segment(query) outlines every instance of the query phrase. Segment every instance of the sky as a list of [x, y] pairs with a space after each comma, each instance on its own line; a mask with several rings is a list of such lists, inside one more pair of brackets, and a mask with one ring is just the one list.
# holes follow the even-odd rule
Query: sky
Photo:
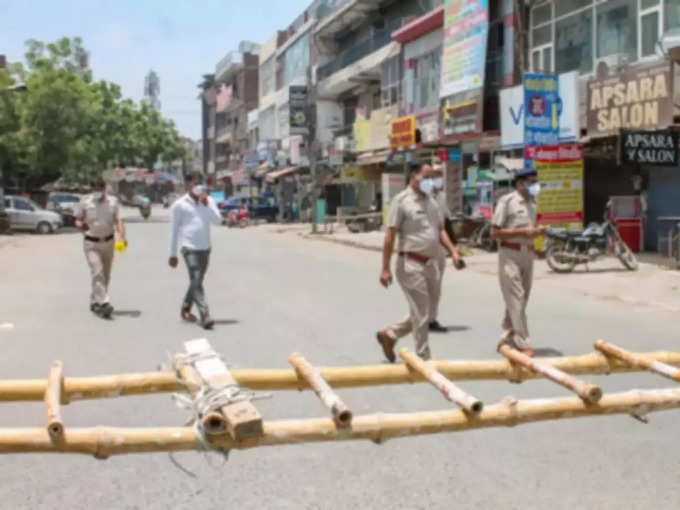
[[243, 40], [265, 43], [277, 30], [286, 28], [313, 0], [0, 0], [0, 54], [5, 54], [9, 62], [22, 61], [25, 50], [24, 42], [30, 38], [51, 42], [63, 36], [72, 37], [81, 36], [90, 55], [90, 63], [95, 79], [113, 81], [122, 86], [123, 95], [137, 101], [142, 99], [145, 76], [151, 68], [159, 74], [161, 87], [161, 108], [163, 115], [174, 120], [181, 135], [196, 139], [201, 137], [200, 112], [197, 86], [203, 74], [214, 73], [216, 63]]

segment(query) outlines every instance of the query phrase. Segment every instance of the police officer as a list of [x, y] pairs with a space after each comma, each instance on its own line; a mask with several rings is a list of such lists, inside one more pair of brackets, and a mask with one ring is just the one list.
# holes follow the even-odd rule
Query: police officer
[[433, 300], [437, 292], [440, 248], [443, 245], [453, 258], [454, 262], [460, 260], [460, 254], [449, 238], [444, 229], [444, 218], [432, 195], [434, 185], [433, 180], [433, 169], [429, 164], [411, 168], [408, 187], [396, 196], [391, 204], [383, 249], [382, 268], [380, 283], [387, 288], [392, 281], [391, 259], [395, 243], [398, 236], [398, 260], [396, 266], [396, 277], [406, 297], [409, 307], [409, 319], [398, 323], [392, 327], [377, 333], [377, 339], [390, 363], [395, 361], [394, 347], [398, 339], [413, 331], [417, 354], [425, 359], [429, 359], [431, 355], [428, 342], [428, 332]]
[[517, 172], [513, 180], [514, 191], [500, 198], [493, 215], [491, 236], [500, 241], [499, 254], [499, 275], [500, 285], [506, 307], [505, 314], [502, 323], [502, 335], [499, 345], [506, 344], [530, 356], [535, 354], [531, 347], [526, 313], [526, 309], [532, 285], [534, 253], [533, 247], [535, 238], [545, 233], [546, 227], [537, 225], [535, 200], [541, 190], [536, 171], [532, 168], [525, 168]]
[[100, 179], [93, 183], [93, 193], [84, 197], [81, 202], [75, 225], [84, 232], [84, 252], [90, 269], [92, 280], [92, 290], [90, 300], [90, 311], [102, 317], [109, 319], [114, 310], [109, 301], [108, 289], [110, 281], [114, 252], [114, 230], [118, 230], [119, 239], [127, 245], [124, 225], [119, 215], [119, 207], [118, 200], [114, 197], [107, 195], [105, 182]]

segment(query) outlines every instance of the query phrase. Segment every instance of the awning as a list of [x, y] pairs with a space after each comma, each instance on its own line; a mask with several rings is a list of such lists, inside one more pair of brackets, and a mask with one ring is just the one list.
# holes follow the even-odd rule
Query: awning
[[270, 170], [270, 166], [269, 166], [268, 162], [264, 162], [253, 172], [252, 177], [259, 179], [263, 178]]
[[299, 167], [295, 166], [290, 166], [292, 167], [287, 167], [280, 170], [273, 171], [268, 173], [266, 177], [267, 182], [273, 183], [278, 179], [282, 177], [293, 173], [297, 171]]
[[383, 150], [365, 152], [358, 155], [357, 160], [357, 164], [362, 165], [367, 165], [385, 163], [392, 152], [388, 148]]
[[509, 170], [518, 170], [523, 168], [525, 164], [524, 158], [513, 158], [502, 156], [498, 156], [495, 158], [495, 162]]
[[423, 36], [428, 33], [441, 28], [444, 24], [444, 7], [443, 5], [414, 20], [396, 31], [392, 32], [392, 39], [403, 44], [408, 43]]

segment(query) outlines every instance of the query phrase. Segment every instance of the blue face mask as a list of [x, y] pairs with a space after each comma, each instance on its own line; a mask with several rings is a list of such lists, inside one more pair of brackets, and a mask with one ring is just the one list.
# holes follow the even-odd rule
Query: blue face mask
[[434, 189], [437, 190], [442, 190], [443, 188], [443, 178], [440, 177], [438, 178], [433, 179]]
[[422, 193], [423, 193], [428, 196], [432, 194], [434, 187], [434, 182], [432, 178], [425, 178], [420, 181], [419, 187]]
[[95, 191], [92, 195], [95, 201], [101, 201], [103, 198], [103, 192], [99, 191]]
[[541, 184], [539, 183], [534, 183], [530, 185], [529, 185], [527, 189], [528, 193], [533, 197], [537, 197], [540, 194], [541, 190]]

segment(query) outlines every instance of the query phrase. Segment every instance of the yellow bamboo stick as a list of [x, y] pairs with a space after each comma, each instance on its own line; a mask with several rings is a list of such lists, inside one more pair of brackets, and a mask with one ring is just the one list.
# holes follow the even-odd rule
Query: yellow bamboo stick
[[607, 356], [613, 357], [625, 363], [638, 368], [652, 372], [680, 383], [680, 369], [653, 359], [647, 358], [643, 356], [632, 353], [615, 345], [598, 340], [595, 344], [595, 348]]
[[[184, 387], [173, 371], [141, 373], [86, 377], [65, 377], [63, 394], [66, 401], [74, 401], [135, 395], [184, 391]], [[389, 365], [319, 368], [321, 375], [332, 388], [343, 388], [424, 382], [425, 378], [413, 373], [405, 364]], [[476, 380], [508, 380], [517, 375], [521, 381], [539, 378], [543, 376], [523, 369], [518, 372], [508, 360], [462, 361], [434, 361], [432, 365], [448, 379], [453, 381]], [[542, 364], [547, 364], [572, 375], [601, 374], [639, 372], [643, 370], [613, 358], [608, 358], [598, 351], [588, 355], [542, 359]], [[305, 382], [301, 383], [294, 369], [235, 369], [230, 371], [240, 386], [256, 390], [294, 390], [309, 387]], [[20, 379], [16, 380], [0, 380], [0, 401], [43, 401], [47, 379]], [[680, 352], [650, 352], [634, 354], [675, 366], [680, 366]]]
[[400, 351], [400, 355], [409, 367], [426, 379], [441, 392], [446, 399], [455, 403], [467, 412], [476, 415], [483, 409], [483, 403], [478, 399], [465, 392], [446, 378], [433, 367], [431, 363], [427, 363], [415, 353], [410, 353], [405, 347]]
[[64, 431], [64, 425], [61, 417], [60, 406], [62, 400], [63, 368], [62, 362], [55, 360], [50, 368], [47, 381], [47, 385], [44, 397], [46, 409], [47, 421], [47, 430], [51, 440], [56, 442], [62, 439]]
[[303, 357], [296, 353], [294, 353], [289, 356], [289, 361], [300, 375], [302, 379], [310, 386], [322, 402], [331, 412], [334, 418], [341, 427], [348, 427], [351, 423], [352, 417], [352, 413], [346, 405], [321, 376], [319, 372]]
[[511, 361], [527, 369], [544, 376], [553, 381], [574, 392], [586, 401], [593, 403], [598, 401], [602, 396], [602, 391], [598, 386], [582, 381], [550, 365], [538, 361], [529, 357], [517, 350], [512, 348], [507, 345], [501, 345], [498, 350]]
[[[211, 444], [218, 449], [240, 449], [300, 443], [366, 439], [380, 442], [387, 439], [495, 427], [509, 427], [532, 422], [603, 415], [637, 413], [641, 410], [653, 412], [680, 408], [680, 388], [673, 389], [639, 390], [606, 395], [596, 404], [588, 404], [578, 397], [569, 397], [518, 401], [507, 399], [500, 403], [487, 407], [474, 419], [461, 410], [453, 410], [397, 414], [376, 414], [354, 417], [351, 429], [340, 428], [333, 419], [313, 419], [264, 422], [264, 435], [236, 442], [227, 435], [211, 437]], [[118, 428], [99, 427], [79, 429], [68, 428], [61, 442], [52, 443], [45, 428], [0, 429], [0, 453], [26, 453], [30, 452], [81, 453], [103, 458], [120, 454], [196, 450], [203, 448], [193, 428]]]

